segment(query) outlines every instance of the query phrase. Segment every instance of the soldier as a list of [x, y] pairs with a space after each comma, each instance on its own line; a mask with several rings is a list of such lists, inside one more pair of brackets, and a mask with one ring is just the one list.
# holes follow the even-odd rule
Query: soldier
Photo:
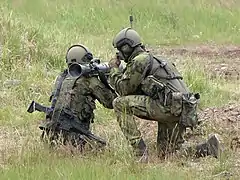
[[[134, 117], [136, 117], [159, 122], [158, 123], [157, 148], [160, 157], [165, 157], [167, 154], [175, 152], [180, 149], [184, 141], [183, 136], [187, 127], [194, 128], [197, 124], [197, 107], [200, 95], [191, 93], [187, 87], [181, 75], [173, 64], [164, 59], [155, 56], [143, 48], [140, 36], [136, 31], [130, 28], [125, 28], [118, 33], [113, 40], [113, 45], [127, 64], [123, 72], [120, 72], [118, 67], [121, 63], [119, 59], [114, 58], [108, 63], [112, 68], [110, 74], [109, 79], [112, 86], [119, 95], [113, 102], [113, 106], [117, 116], [117, 120], [124, 135], [134, 149], [136, 155], [146, 159], [147, 157], [147, 147], [135, 122]], [[208, 141], [196, 146], [196, 156], [201, 156], [212, 155], [216, 157], [218, 153], [219, 143], [217, 136], [213, 135]]]
[[[81, 145], [82, 141], [78, 133], [74, 132], [68, 132], [63, 129], [65, 128], [70, 129], [75, 129], [71, 125], [73, 116], [77, 122], [80, 126], [86, 130], [90, 130], [90, 124], [94, 119], [94, 114], [93, 112], [96, 107], [95, 102], [97, 99], [105, 108], [113, 109], [112, 102], [117, 95], [102, 82], [99, 80], [97, 75], [86, 75], [78, 77], [73, 77], [64, 71], [63, 76], [60, 75], [59, 81], [56, 81], [57, 90], [53, 96], [53, 101], [55, 97], [55, 101], [54, 110], [50, 120], [46, 121], [44, 125], [39, 127], [44, 130], [47, 130], [47, 135], [51, 131], [51, 136], [46, 136], [52, 141], [58, 138], [60, 133], [64, 136], [63, 141], [67, 143], [71, 142], [72, 145], [76, 146]], [[69, 67], [73, 63], [78, 63], [82, 65], [88, 64], [93, 58], [93, 56], [89, 49], [83, 45], [79, 44], [78, 45], [74, 45], [69, 48], [66, 55], [66, 61]], [[61, 124], [61, 122], [65, 122], [65, 125]], [[60, 126], [66, 126], [63, 128], [59, 127]]]

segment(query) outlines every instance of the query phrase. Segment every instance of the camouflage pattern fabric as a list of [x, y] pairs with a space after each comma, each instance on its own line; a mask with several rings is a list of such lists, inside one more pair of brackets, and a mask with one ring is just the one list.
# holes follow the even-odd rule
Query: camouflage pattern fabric
[[158, 152], [164, 154], [168, 148], [168, 150], [173, 149], [172, 145], [184, 142], [183, 137], [184, 130], [180, 128], [177, 124], [179, 120], [179, 117], [172, 116], [169, 108], [161, 106], [160, 101], [151, 99], [149, 96], [139, 95], [128, 95], [130, 96], [119, 97], [115, 99], [113, 103], [115, 111], [117, 115], [117, 120], [120, 126], [123, 133], [132, 146], [135, 148], [138, 144], [141, 139], [141, 134], [138, 128], [134, 119], [134, 116], [145, 119], [154, 121], [158, 121], [158, 139], [157, 137], [158, 145]]
[[[149, 120], [158, 121], [158, 136], [157, 140], [159, 153], [165, 153], [179, 148], [184, 141], [183, 136], [185, 129], [178, 124], [180, 118], [179, 113], [175, 114], [173, 113], [176, 107], [172, 106], [172, 98], [170, 98], [173, 92], [189, 93], [189, 90], [182, 79], [180, 74], [174, 65], [166, 61], [157, 62], [151, 54], [139, 48], [136, 48], [129, 60], [123, 73], [117, 68], [112, 68], [110, 75], [110, 83], [121, 97], [116, 98], [113, 103], [114, 109], [116, 113], [119, 124], [124, 135], [133, 147], [137, 147], [137, 145], [141, 139], [141, 134], [135, 123], [134, 116]], [[156, 89], [146, 77], [150, 76], [155, 77], [165, 88]]]
[[116, 98], [116, 94], [111, 92], [97, 77], [81, 77], [79, 78], [67, 77], [64, 81], [56, 104], [52, 119], [53, 121], [58, 119], [60, 114], [60, 111], [70, 109], [74, 115], [75, 114], [79, 119], [79, 121], [89, 123], [94, 119], [94, 114], [93, 112], [95, 108], [96, 110], [95, 100], [97, 100], [105, 107], [111, 109], [113, 108], [112, 103], [113, 99]]
[[46, 122], [45, 127], [48, 128], [52, 123], [57, 122], [60, 118], [61, 112], [63, 111], [69, 114], [73, 114], [77, 119], [84, 129], [89, 130], [90, 124], [94, 119], [94, 109], [96, 109], [95, 101], [98, 100], [105, 108], [113, 109], [112, 103], [114, 99], [117, 95], [107, 88], [105, 86], [97, 77], [82, 77], [76, 78], [68, 75], [63, 81], [59, 96], [55, 106], [51, 120]]

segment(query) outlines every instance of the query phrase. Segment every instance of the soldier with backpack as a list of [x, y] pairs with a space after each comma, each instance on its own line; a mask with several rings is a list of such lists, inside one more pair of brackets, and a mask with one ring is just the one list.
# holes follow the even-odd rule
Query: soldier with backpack
[[[124, 135], [135, 151], [136, 155], [146, 160], [148, 156], [147, 147], [133, 117], [138, 117], [144, 119], [158, 122], [157, 148], [160, 157], [165, 157], [167, 154], [175, 152], [180, 149], [185, 141], [183, 136], [187, 128], [195, 128], [198, 122], [197, 111], [200, 95], [190, 92], [181, 75], [173, 63], [168, 62], [166, 59], [160, 58], [145, 50], [141, 41], [139, 34], [131, 28], [125, 28], [118, 33], [113, 40], [113, 46], [119, 51], [118, 53], [127, 64], [123, 72], [118, 69], [121, 62], [118, 58], [114, 58], [109, 61], [109, 65], [112, 67], [109, 79], [112, 86], [119, 95], [113, 102], [113, 106], [117, 116], [117, 120]], [[208, 141], [200, 144], [195, 147], [195, 154], [197, 157], [209, 155], [218, 156], [219, 146], [219, 141], [216, 135], [213, 135]]]

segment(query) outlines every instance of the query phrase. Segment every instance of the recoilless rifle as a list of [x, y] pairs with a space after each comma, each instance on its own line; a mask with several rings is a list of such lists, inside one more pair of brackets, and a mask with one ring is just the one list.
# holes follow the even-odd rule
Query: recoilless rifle
[[77, 63], [73, 63], [69, 66], [68, 71], [69, 75], [73, 77], [79, 77], [83, 75], [98, 75], [99, 72], [106, 74], [110, 72], [111, 68], [108, 64], [109, 63], [100, 63], [100, 59], [96, 58], [95, 58], [91, 60], [89, 64], [82, 65], [82, 64]]

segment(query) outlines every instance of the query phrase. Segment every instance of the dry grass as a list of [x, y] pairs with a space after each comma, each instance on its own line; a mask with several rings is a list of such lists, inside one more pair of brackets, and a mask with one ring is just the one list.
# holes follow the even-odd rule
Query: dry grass
[[[239, 150], [238, 146], [239, 130], [238, 126], [240, 121], [239, 116], [239, 46], [239, 31], [240, 27], [238, 1], [215, 1], [200, 0], [196, 1], [186, 0], [182, 1], [170, 0], [158, 1], [152, 0], [148, 3], [140, 3], [136, 0], [128, 1], [94, 0], [86, 1], [47, 1], [15, 0], [13, 1], [1, 1], [0, 18], [0, 36], [1, 50], [0, 73], [0, 158], [1, 172], [0, 179], [80, 179], [141, 179], [239, 179]], [[162, 161], [156, 157], [156, 123], [138, 119], [139, 127], [150, 149], [150, 162], [146, 164], [138, 164], [132, 155], [131, 150], [121, 132], [112, 110], [104, 109], [101, 105], [97, 105], [95, 122], [92, 127], [93, 132], [105, 138], [109, 143], [106, 151], [101, 153], [93, 152], [82, 155], [67, 147], [60, 147], [55, 150], [51, 150], [43, 145], [39, 140], [40, 132], [38, 128], [39, 120], [44, 118], [44, 114], [39, 113], [29, 114], [25, 111], [32, 99], [47, 105], [51, 86], [57, 74], [65, 67], [64, 58], [66, 49], [73, 43], [80, 42], [90, 47], [95, 55], [106, 61], [114, 54], [111, 44], [112, 38], [117, 31], [128, 24], [127, 17], [134, 4], [133, 13], [135, 18], [134, 26], [141, 35], [145, 43], [155, 52], [172, 58], [183, 74], [186, 81], [192, 90], [202, 95], [200, 111], [203, 123], [196, 131], [187, 133], [188, 140], [194, 143], [206, 139], [211, 132], [221, 134], [226, 150], [220, 159], [207, 158], [195, 159], [190, 157], [174, 156]], [[236, 107], [231, 109], [229, 103], [236, 103]], [[230, 147], [233, 138], [234, 148]], [[225, 44], [234, 44], [229, 47]], [[159, 46], [168, 45], [164, 48]]]

